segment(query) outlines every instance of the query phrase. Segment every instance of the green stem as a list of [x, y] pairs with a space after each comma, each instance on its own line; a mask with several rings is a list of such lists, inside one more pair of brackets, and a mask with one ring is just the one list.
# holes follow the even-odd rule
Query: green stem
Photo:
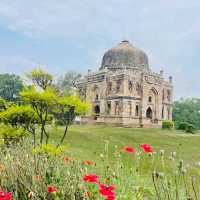
[[155, 178], [154, 174], [152, 172], [152, 178], [154, 187], [156, 192], [156, 197], [157, 195], [158, 200], [161, 200], [160, 197], [158, 190], [156, 185]]

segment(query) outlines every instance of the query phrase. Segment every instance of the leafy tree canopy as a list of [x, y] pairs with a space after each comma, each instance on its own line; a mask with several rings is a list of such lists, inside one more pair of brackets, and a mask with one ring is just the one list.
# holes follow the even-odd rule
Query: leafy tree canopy
[[174, 102], [173, 111], [173, 119], [175, 122], [175, 123], [177, 127], [180, 123], [185, 122], [189, 123], [193, 125], [198, 129], [200, 129], [200, 99], [196, 98], [191, 98], [193, 99], [183, 99]]
[[19, 105], [14, 105], [8, 108], [4, 111], [0, 112], [0, 118], [4, 123], [9, 124], [16, 127], [21, 126], [25, 128], [26, 128], [32, 123], [36, 123], [38, 122], [38, 118], [35, 112], [31, 107], [32, 106], [27, 105], [17, 106]]
[[27, 75], [28, 78], [36, 85], [42, 88], [42, 89], [46, 89], [48, 87], [52, 85], [53, 80], [53, 76], [47, 72], [46, 72], [43, 70], [39, 68], [40, 69], [35, 69], [29, 73]]
[[23, 83], [20, 77], [16, 75], [12, 74], [0, 74], [0, 97], [8, 101], [16, 101], [18, 99], [18, 95], [20, 91], [21, 91], [23, 87]]
[[73, 93], [77, 86], [77, 82], [81, 79], [82, 75], [74, 71], [70, 71], [66, 73], [65, 72], [64, 76], [63, 76], [59, 79], [57, 83], [57, 87], [61, 90], [61, 92], [65, 94], [69, 94]]

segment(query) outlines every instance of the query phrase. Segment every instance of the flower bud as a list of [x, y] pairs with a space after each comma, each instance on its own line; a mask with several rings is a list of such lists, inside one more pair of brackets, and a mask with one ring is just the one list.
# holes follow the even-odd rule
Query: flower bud
[[171, 153], [171, 155], [174, 159], [176, 157], [177, 153], [175, 151]]
[[33, 192], [31, 190], [28, 194], [28, 198], [31, 199], [33, 198]]
[[164, 150], [160, 150], [160, 155], [163, 156], [164, 156], [165, 151]]

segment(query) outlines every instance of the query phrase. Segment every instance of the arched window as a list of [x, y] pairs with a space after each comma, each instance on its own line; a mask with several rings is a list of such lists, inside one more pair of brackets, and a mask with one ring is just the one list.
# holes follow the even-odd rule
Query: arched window
[[119, 106], [119, 102], [117, 100], [115, 103], [115, 115], [119, 115], [120, 113]]
[[118, 80], [116, 84], [116, 91], [119, 92], [120, 92], [121, 86], [121, 80]]
[[110, 114], [111, 112], [111, 102], [107, 102], [107, 114]]
[[152, 109], [149, 107], [146, 112], [146, 117], [150, 119], [152, 119]]
[[136, 87], [137, 95], [141, 95], [141, 85], [138, 83], [136, 83]]
[[152, 98], [153, 97], [149, 96], [148, 101], [150, 104], [152, 102]]
[[133, 85], [132, 81], [129, 80], [128, 83], [128, 88], [131, 93], [133, 89]]
[[136, 105], [135, 110], [135, 116], [139, 116], [139, 107], [140, 106]]

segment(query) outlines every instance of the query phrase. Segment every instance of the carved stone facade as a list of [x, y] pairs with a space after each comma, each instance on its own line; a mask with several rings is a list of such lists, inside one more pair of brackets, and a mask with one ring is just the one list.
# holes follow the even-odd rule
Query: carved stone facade
[[102, 64], [98, 72], [94, 73], [88, 72], [88, 74], [78, 85], [80, 97], [92, 104], [92, 112], [90, 116], [81, 118], [83, 122], [92, 123], [102, 123], [122, 126], [139, 127], [160, 127], [162, 123], [162, 120], [172, 120], [172, 103], [173, 91], [172, 78], [171, 76], [167, 82], [163, 76], [163, 71], [156, 73], [152, 72], [149, 67], [147, 55], [143, 52], [135, 47], [127, 41], [122, 41], [117, 47], [113, 48], [105, 53], [103, 59]]

